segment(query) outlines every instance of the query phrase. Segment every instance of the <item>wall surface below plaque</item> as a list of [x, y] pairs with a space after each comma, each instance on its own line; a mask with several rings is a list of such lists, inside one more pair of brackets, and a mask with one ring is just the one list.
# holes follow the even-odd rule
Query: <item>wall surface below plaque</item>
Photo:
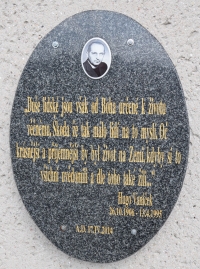
[[[0, 2], [1, 17], [0, 28], [1, 35], [0, 40], [1, 45], [0, 52], [0, 91], [1, 95], [0, 102], [1, 111], [0, 118], [0, 200], [1, 204], [0, 233], [0, 268], [4, 269], [25, 268], [47, 268], [51, 269], [58, 268], [86, 268], [95, 269], [100, 268], [117, 269], [126, 268], [157, 269], [168, 268], [195, 269], [200, 267], [199, 253], [200, 249], [199, 230], [200, 213], [199, 202], [199, 150], [200, 146], [199, 135], [200, 98], [198, 93], [200, 85], [199, 69], [200, 54], [199, 50], [200, 38], [199, 33], [200, 17], [200, 7], [197, 1], [168, 1], [164, 3], [160, 1], [124, 1], [83, 1], [60, 1], [56, 0], [50, 1], [45, 0], [33, 2], [29, 0], [16, 2], [12, 0]], [[24, 67], [33, 50], [44, 36], [65, 19], [82, 11], [95, 9], [115, 11], [125, 14], [138, 22], [157, 38], [171, 59], [176, 68], [182, 85], [188, 112], [190, 128], [190, 147], [187, 171], [181, 192], [175, 207], [164, 225], [152, 240], [137, 252], [124, 260], [104, 265], [85, 262], [71, 257], [57, 249], [40, 231], [26, 210], [22, 201], [15, 182], [11, 164], [9, 140], [10, 117], [13, 102], [18, 83]]]

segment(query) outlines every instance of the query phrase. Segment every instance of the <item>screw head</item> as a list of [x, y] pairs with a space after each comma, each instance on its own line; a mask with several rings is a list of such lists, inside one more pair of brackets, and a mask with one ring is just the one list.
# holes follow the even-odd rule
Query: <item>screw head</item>
[[130, 46], [134, 45], [134, 40], [133, 39], [129, 39], [127, 42], [128, 45]]
[[60, 228], [60, 230], [64, 232], [64, 230], [65, 232], [67, 228], [66, 225], [61, 225]]
[[132, 229], [131, 232], [132, 235], [136, 235], [137, 234], [137, 230], [136, 229]]
[[53, 49], [54, 48], [58, 48], [59, 47], [59, 43], [56, 41], [55, 40], [52, 44]]

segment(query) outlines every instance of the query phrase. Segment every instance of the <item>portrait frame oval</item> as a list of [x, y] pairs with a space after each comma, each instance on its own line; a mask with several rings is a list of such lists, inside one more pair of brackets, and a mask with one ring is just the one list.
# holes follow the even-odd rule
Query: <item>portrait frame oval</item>
[[[86, 75], [92, 79], [100, 79], [104, 77], [108, 72], [110, 68], [112, 59], [111, 55], [111, 51], [109, 46], [107, 42], [103, 39], [98, 37], [94, 37], [94, 38], [89, 39], [84, 46], [82, 50], [81, 57], [81, 61], [82, 67]], [[103, 63], [107, 65], [107, 68], [105, 72], [101, 75], [96, 77], [91, 75], [92, 74], [88, 74], [87, 67], [85, 67], [85, 65], [88, 61], [88, 49], [91, 44], [96, 42], [101, 44], [104, 46], [105, 54], [103, 58], [103, 59], [100, 64]], [[88, 67], [90, 67], [88, 62]]]

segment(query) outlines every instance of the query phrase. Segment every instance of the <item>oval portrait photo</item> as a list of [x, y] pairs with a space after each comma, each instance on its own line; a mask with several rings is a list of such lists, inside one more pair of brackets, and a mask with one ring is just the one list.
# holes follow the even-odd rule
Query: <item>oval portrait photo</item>
[[83, 48], [81, 56], [81, 61], [84, 72], [91, 78], [94, 79], [99, 79], [106, 75], [110, 67], [111, 63], [111, 53], [110, 49], [108, 45], [103, 39], [97, 37], [91, 39], [87, 42]]

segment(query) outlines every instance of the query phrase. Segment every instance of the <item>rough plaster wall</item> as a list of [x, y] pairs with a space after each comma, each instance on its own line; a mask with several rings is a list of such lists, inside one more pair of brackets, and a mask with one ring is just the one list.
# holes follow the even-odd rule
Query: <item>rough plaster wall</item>
[[[200, 268], [200, 207], [199, 180], [200, 168], [199, 164], [200, 154], [200, 136], [199, 132], [200, 100], [199, 92], [200, 90], [199, 67], [200, 55], [200, 0], [194, 0], [109, 0], [98, 1], [94, 0], [40, 0], [33, 1], [29, 0], [0, 0], [0, 135], [0, 268], [5, 269], [34, 269], [56, 269], [61, 268], [88, 269], [99, 269], [103, 268], [114, 269], [156, 269], [169, 268], [184, 269], [188, 268], [193, 269]], [[110, 264], [94, 264], [77, 260], [63, 253], [50, 243], [35, 225], [25, 208], [22, 202], [15, 184], [11, 166], [9, 143], [9, 128], [11, 109], [18, 81], [22, 71], [30, 55], [37, 44], [51, 29], [70, 16], [79, 12], [91, 9], [103, 9], [121, 12], [133, 18], [149, 30], [160, 42], [168, 53], [176, 67], [182, 83], [188, 110], [191, 130], [189, 162], [183, 187], [177, 203], [168, 220], [159, 232], [148, 244], [135, 254], [122, 261]]]

